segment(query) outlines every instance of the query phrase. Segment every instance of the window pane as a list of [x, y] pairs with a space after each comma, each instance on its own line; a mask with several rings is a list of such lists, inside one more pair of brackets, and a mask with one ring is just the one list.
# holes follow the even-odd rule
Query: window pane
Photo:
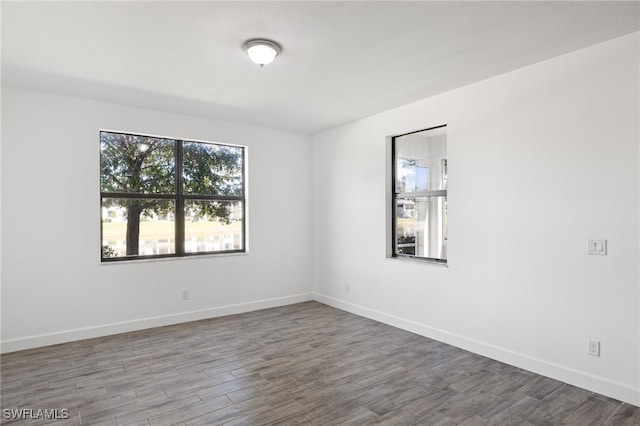
[[442, 178], [442, 189], [447, 190], [448, 188], [448, 181], [447, 162], [447, 158], [445, 158], [441, 160]]
[[127, 199], [105, 198], [102, 204], [102, 259], [130, 256], [141, 256], [171, 254], [175, 254], [175, 204], [174, 200], [150, 199]]
[[447, 197], [416, 197], [414, 198], [401, 198], [396, 200], [396, 240], [395, 253], [400, 254], [446, 260], [447, 256]]
[[183, 142], [183, 161], [184, 165], [183, 176], [184, 194], [231, 196], [243, 196], [243, 157], [244, 149], [240, 147], [226, 146], [214, 144], [194, 142]]
[[447, 153], [446, 148], [446, 127], [423, 131], [395, 138], [395, 158], [396, 176], [395, 183], [396, 193], [404, 193], [429, 190], [441, 190], [446, 189], [446, 160]]
[[222, 251], [244, 250], [243, 231], [243, 202], [192, 201], [185, 201], [185, 253], [217, 252]]
[[101, 132], [101, 192], [113, 192], [169, 194], [175, 193], [175, 140], [135, 135], [105, 132]]

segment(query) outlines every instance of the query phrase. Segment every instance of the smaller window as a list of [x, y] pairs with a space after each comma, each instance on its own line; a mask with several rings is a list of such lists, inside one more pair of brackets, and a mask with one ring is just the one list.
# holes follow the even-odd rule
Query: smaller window
[[392, 231], [392, 253], [394, 257], [411, 257], [447, 263], [447, 235], [448, 231], [447, 210], [447, 189], [448, 173], [446, 137], [446, 125], [397, 136], [392, 138]]

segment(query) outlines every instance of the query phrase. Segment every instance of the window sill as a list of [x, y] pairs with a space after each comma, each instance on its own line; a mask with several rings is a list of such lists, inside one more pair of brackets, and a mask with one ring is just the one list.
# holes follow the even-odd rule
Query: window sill
[[424, 264], [443, 267], [448, 268], [448, 261], [441, 261], [429, 258], [425, 258], [414, 256], [400, 256], [394, 255], [396, 256], [388, 256], [387, 259], [396, 260], [403, 262], [408, 262]]
[[213, 254], [192, 255], [186, 256], [181, 256], [161, 257], [151, 258], [135, 259], [115, 261], [102, 262], [101, 260], [99, 261], [100, 265], [126, 265], [136, 263], [162, 262], [169, 261], [191, 260], [196, 259], [207, 259], [225, 257], [245, 256], [250, 253], [246, 251], [244, 252], [236, 252]]

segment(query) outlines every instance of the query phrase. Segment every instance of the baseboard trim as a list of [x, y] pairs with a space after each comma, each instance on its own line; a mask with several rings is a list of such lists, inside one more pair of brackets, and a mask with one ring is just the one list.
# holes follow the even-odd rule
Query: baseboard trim
[[228, 305], [204, 309], [126, 321], [91, 327], [80, 328], [51, 333], [36, 335], [13, 339], [3, 340], [0, 344], [0, 353], [6, 353], [80, 340], [163, 326], [254, 311], [313, 300], [312, 292], [301, 294]]
[[640, 406], [640, 390], [629, 385], [568, 367], [536, 358], [501, 347], [400, 317], [328, 296], [317, 292], [313, 294], [314, 300], [339, 309], [436, 340], [446, 343], [477, 354], [545, 376], [638, 406]]

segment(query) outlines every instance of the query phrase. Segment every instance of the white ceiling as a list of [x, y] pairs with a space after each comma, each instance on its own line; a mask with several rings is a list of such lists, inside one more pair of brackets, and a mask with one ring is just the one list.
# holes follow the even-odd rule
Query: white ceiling
[[[308, 133], [325, 129], [607, 40], [640, 30], [640, 1], [529, 2], [393, 2], [312, 2], [300, 1], [278, 2], [211, 1], [187, 2], [1, 2], [2, 33], [2, 84], [38, 89], [151, 108], [243, 122]], [[262, 70], [250, 61], [242, 49], [243, 41], [256, 37], [275, 39], [283, 46], [283, 54]]]

